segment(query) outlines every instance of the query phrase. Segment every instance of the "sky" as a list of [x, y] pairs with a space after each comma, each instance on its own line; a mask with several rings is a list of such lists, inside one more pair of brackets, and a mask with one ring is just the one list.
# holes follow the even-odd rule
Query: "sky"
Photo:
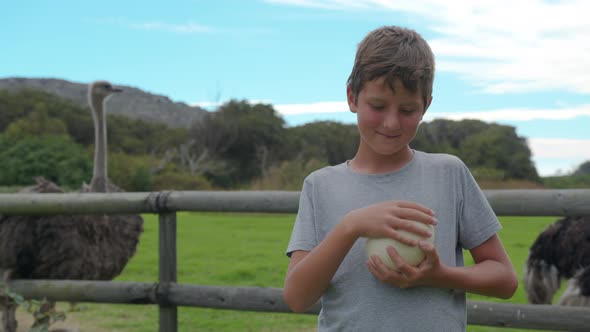
[[101, 0], [7, 1], [0, 12], [0, 36], [3, 46], [0, 56], [0, 77], [58, 78], [83, 83], [105, 78], [115, 84], [132, 86], [182, 102], [213, 110], [215, 106], [232, 99], [270, 103], [290, 127], [323, 119], [355, 124], [356, 119], [346, 104], [346, 81], [351, 70], [358, 42], [370, 31], [384, 25], [398, 25], [414, 29], [426, 39], [435, 54], [436, 70], [432, 104], [423, 119], [474, 119], [514, 126], [518, 135], [526, 138], [539, 174], [543, 176], [568, 173], [590, 158], [590, 19], [590, 1], [520, 0], [471, 1], [463, 0], [196, 0], [140, 1]]

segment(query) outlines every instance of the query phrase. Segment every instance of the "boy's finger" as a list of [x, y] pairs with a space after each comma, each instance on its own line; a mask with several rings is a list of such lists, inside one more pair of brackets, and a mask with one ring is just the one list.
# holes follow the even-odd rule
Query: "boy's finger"
[[401, 219], [398, 223], [398, 227], [400, 230], [404, 230], [420, 236], [426, 238], [428, 238], [432, 236], [432, 231], [434, 231], [430, 228], [433, 226], [428, 227], [418, 223], [414, 221], [406, 220]]
[[410, 201], [397, 201], [397, 204], [399, 207], [412, 209], [420, 211], [431, 216], [434, 216], [434, 211], [427, 207], [418, 203]]
[[434, 258], [438, 257], [435, 246], [432, 244], [425, 241], [419, 241], [419, 242], [418, 246], [422, 249], [427, 257], [427, 258], [430, 257]]
[[387, 237], [397, 241], [406, 245], [414, 247], [418, 245], [418, 241], [407, 237], [402, 235], [402, 234], [392, 227], [393, 228], [387, 228], [385, 234], [383, 234]]
[[399, 254], [396, 249], [392, 246], [388, 246], [386, 250], [393, 263], [394, 263], [396, 267], [395, 271], [400, 271], [400, 269], [403, 265], [407, 265], [407, 264]]
[[402, 208], [400, 216], [405, 219], [418, 221], [422, 222], [426, 224], [437, 225], [438, 221], [435, 217], [429, 214], [422, 212], [422, 211], [410, 208]]
[[387, 273], [389, 269], [381, 260], [378, 256], [374, 255], [372, 256], [371, 257], [371, 264], [373, 268], [373, 273], [380, 279], [384, 279], [385, 274]]

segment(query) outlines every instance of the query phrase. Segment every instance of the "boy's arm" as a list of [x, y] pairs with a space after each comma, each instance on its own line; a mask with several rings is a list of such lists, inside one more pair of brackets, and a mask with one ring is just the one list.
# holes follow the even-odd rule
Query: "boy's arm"
[[475, 265], [463, 267], [448, 267], [443, 273], [440, 279], [441, 285], [445, 285], [449, 288], [463, 289], [468, 292], [505, 299], [512, 297], [518, 286], [518, 280], [512, 264], [498, 236], [494, 235], [480, 245], [469, 250], [474, 260]]
[[518, 286], [518, 280], [512, 264], [498, 236], [494, 235], [481, 244], [470, 251], [476, 265], [463, 267], [450, 267], [440, 263], [434, 246], [425, 242], [421, 242], [421, 246], [427, 257], [418, 267], [413, 267], [403, 262], [394, 250], [390, 250], [390, 255], [399, 268], [400, 272], [390, 270], [376, 258], [371, 260], [368, 264], [370, 269], [376, 277], [385, 282], [404, 288], [423, 285], [443, 288], [462, 289], [468, 292], [505, 299], [511, 298]]
[[295, 251], [292, 253], [284, 286], [284, 298], [290, 309], [295, 312], [303, 312], [319, 300], [321, 296], [327, 288], [332, 278], [348, 252], [355, 242], [357, 237], [345, 223], [339, 223], [311, 252], [305, 251]]

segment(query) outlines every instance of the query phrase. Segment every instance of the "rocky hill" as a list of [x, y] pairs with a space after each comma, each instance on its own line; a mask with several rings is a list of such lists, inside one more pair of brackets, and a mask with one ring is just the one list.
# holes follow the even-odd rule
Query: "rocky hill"
[[[166, 96], [149, 93], [136, 88], [122, 85], [112, 82], [116, 86], [123, 89], [123, 93], [112, 96], [108, 103], [108, 112], [115, 114], [119, 114], [134, 118], [152, 122], [164, 123], [172, 127], [188, 127], [194, 121], [199, 121], [206, 111], [202, 108], [190, 106], [184, 103], [172, 101]], [[28, 88], [40, 90], [60, 96], [84, 107], [87, 107], [87, 89], [88, 83], [77, 83], [59, 79], [47, 78], [29, 78], [12, 77], [0, 79], [0, 89], [15, 91]]]

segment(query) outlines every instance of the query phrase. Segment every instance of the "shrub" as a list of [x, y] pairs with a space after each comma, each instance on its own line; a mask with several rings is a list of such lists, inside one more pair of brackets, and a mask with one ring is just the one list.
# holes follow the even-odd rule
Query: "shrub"
[[152, 188], [153, 191], [168, 190], [211, 190], [212, 186], [210, 182], [204, 177], [200, 175], [191, 175], [188, 173], [164, 173], [155, 176]]
[[79, 188], [81, 183], [91, 175], [92, 169], [92, 161], [82, 146], [72, 141], [69, 137], [65, 136], [24, 137], [17, 140], [8, 138], [0, 135], [0, 164], [3, 168], [0, 174], [0, 185], [13, 186], [21, 186], [33, 184], [35, 176], [42, 176], [66, 188]]

